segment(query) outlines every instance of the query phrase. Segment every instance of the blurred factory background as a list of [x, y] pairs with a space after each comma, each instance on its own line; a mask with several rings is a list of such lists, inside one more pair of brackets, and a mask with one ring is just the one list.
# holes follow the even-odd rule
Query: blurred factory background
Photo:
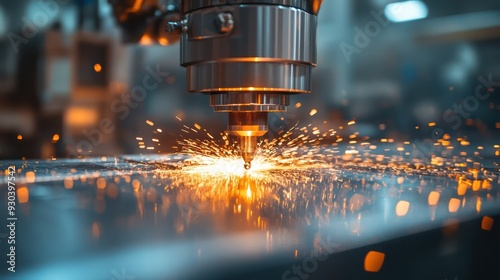
[[[163, 152], [170, 152], [183, 123], [189, 124], [198, 123], [211, 131], [218, 132], [226, 129], [226, 115], [212, 112], [207, 96], [186, 93], [185, 69], [179, 65], [179, 45], [171, 35], [158, 34], [155, 28], [163, 22], [141, 22], [141, 14], [173, 12], [175, 0], [130, 0], [127, 7], [112, 6], [113, 0], [0, 0], [0, 159], [40, 158], [113, 155], [151, 152], [138, 147], [136, 137], [151, 130], [144, 120], [150, 120], [163, 129], [160, 139]], [[318, 67], [313, 70], [313, 94], [293, 96], [288, 113], [270, 119], [270, 130], [299, 121], [318, 125], [341, 126], [354, 119], [360, 134], [374, 139], [388, 137], [404, 140], [426, 139], [437, 126], [450, 135], [466, 134], [484, 139], [499, 137], [500, 130], [500, 2], [492, 0], [458, 1], [326, 0], [319, 13], [318, 36]], [[313, 108], [319, 112], [312, 118], [308, 115]], [[129, 18], [114, 17], [117, 12]]]

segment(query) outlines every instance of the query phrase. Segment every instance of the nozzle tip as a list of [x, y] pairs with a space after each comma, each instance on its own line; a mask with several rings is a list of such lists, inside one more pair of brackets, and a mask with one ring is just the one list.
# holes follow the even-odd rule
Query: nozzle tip
[[247, 171], [248, 170], [251, 168], [251, 162], [246, 162], [244, 163], [244, 167]]

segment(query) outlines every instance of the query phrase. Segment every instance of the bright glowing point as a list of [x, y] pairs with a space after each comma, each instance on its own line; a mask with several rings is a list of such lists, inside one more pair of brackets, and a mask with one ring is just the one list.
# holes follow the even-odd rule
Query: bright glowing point
[[99, 64], [95, 64], [94, 67], [95, 72], [99, 73], [100, 71], [101, 73], [102, 68], [103, 67]]
[[35, 172], [31, 171], [27, 172], [26, 173], [26, 182], [29, 183], [34, 183], [35, 181]]
[[452, 213], [457, 212], [460, 206], [460, 200], [456, 198], [451, 198], [449, 202], [448, 210]]
[[249, 170], [251, 167], [251, 163], [249, 162], [245, 162], [244, 164], [244, 168], [247, 170]]
[[169, 41], [168, 43], [168, 39], [164, 38], [160, 38], [159, 41], [159, 43], [163, 46], [164, 46], [168, 45]]
[[416, 20], [428, 17], [428, 9], [425, 3], [421, 1], [404, 1], [402, 2], [398, 2], [389, 4], [385, 7], [384, 14], [390, 21], [395, 22], [402, 22]]
[[486, 216], [484, 216], [482, 220], [481, 227], [483, 230], [487, 231], [491, 231], [491, 230], [493, 226], [494, 219], [490, 217]]
[[247, 198], [251, 198], [252, 197], [252, 193], [250, 187], [248, 187], [246, 191], [246, 194]]
[[105, 179], [101, 177], [102, 178], [98, 178], [96, 182], [96, 184], [99, 190], [100, 189], [104, 189], [106, 187], [106, 183], [107, 183]]
[[370, 272], [378, 272], [382, 267], [384, 262], [385, 256], [385, 254], [380, 252], [374, 251], [369, 251], [365, 257], [364, 266], [365, 271]]
[[144, 34], [141, 38], [139, 42], [142, 45], [151, 45], [153, 42], [150, 36], [146, 34]]
[[18, 201], [20, 204], [27, 203], [29, 200], [29, 191], [27, 187], [23, 186], [18, 188], [17, 189], [17, 193]]
[[435, 191], [431, 191], [429, 194], [428, 198], [428, 202], [429, 206], [436, 206], [438, 202], [440, 197], [440, 193]]
[[481, 198], [478, 198], [476, 202], [476, 210], [478, 213], [481, 212], [482, 202]]
[[63, 184], [64, 182], [64, 187], [67, 189], [72, 189], [74, 184], [73, 179], [69, 177], [67, 177], [66, 179], [65, 177]]
[[408, 201], [407, 201], [402, 200], [398, 202], [396, 206], [396, 212], [397, 216], [405, 216], [408, 212], [410, 204]]
[[457, 194], [461, 196], [465, 195], [468, 185], [464, 182], [462, 182], [458, 184], [457, 190]]
[[[168, 180], [165, 190], [173, 188], [188, 188], [204, 199], [224, 199], [234, 195], [246, 200], [258, 201], [268, 194], [279, 190], [284, 192], [282, 197], [276, 197], [277, 201], [288, 200], [299, 192], [306, 191], [307, 185], [319, 180], [325, 184], [324, 178], [333, 181], [341, 180], [343, 174], [356, 174], [366, 168], [386, 173], [389, 168], [397, 173], [392, 179], [394, 183], [402, 187], [412, 183], [411, 176], [421, 173], [426, 175], [433, 174], [440, 176], [445, 172], [446, 176], [462, 178], [447, 187], [455, 188], [458, 196], [466, 196], [468, 187], [477, 192], [481, 189], [491, 189], [495, 178], [488, 177], [478, 180], [479, 169], [472, 167], [475, 162], [473, 157], [464, 162], [462, 158], [441, 156], [434, 155], [429, 163], [416, 159], [406, 160], [399, 155], [390, 157], [390, 152], [406, 151], [406, 156], [412, 152], [413, 143], [409, 141], [400, 142], [393, 138], [373, 139], [384, 144], [383, 150], [355, 130], [345, 138], [338, 137], [337, 132], [345, 127], [354, 125], [357, 121], [351, 120], [344, 125], [324, 130], [319, 126], [308, 124], [300, 127], [297, 123], [292, 127], [279, 133], [276, 138], [268, 139], [262, 136], [257, 145], [257, 150], [250, 169], [246, 169], [241, 155], [239, 142], [226, 132], [211, 134], [197, 122], [190, 126], [183, 124], [177, 143], [173, 148], [187, 158], [176, 164], [159, 162], [158, 171], [161, 177]], [[161, 129], [155, 127], [152, 121], [146, 120], [147, 125], [152, 126], [152, 134], [147, 137], [135, 137], [139, 148], [159, 151]], [[446, 140], [446, 147], [454, 147], [460, 154], [466, 138], [452, 138], [444, 135], [437, 143], [441, 146]], [[395, 214], [400, 217], [410, 215], [411, 201], [399, 200], [395, 208]], [[449, 213], [455, 213], [466, 206], [466, 199], [451, 198], [447, 203]], [[427, 194], [428, 206], [436, 206], [440, 199], [440, 190], [436, 189]], [[475, 210], [481, 212], [481, 199], [473, 202]], [[349, 145], [340, 149], [337, 145], [342, 142]], [[133, 183], [134, 191], [141, 186]], [[454, 165], [454, 170], [442, 168]], [[297, 189], [290, 189], [290, 186], [302, 186]], [[318, 112], [313, 109], [309, 112], [313, 115]], [[174, 116], [180, 121], [180, 117]]]

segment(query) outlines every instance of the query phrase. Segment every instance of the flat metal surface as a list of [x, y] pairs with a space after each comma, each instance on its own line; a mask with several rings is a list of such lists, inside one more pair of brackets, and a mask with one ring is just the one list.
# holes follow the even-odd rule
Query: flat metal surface
[[[7, 279], [222, 279], [231, 273], [285, 265], [284, 274], [288, 263], [300, 262], [318, 252], [334, 255], [361, 247], [500, 212], [499, 179], [493, 161], [484, 160], [482, 169], [475, 173], [467, 169], [432, 169], [402, 168], [388, 164], [381, 166], [357, 163], [335, 162], [322, 166], [306, 167], [255, 168], [245, 173], [241, 164], [214, 167], [201, 165], [195, 157], [181, 154], [154, 156], [128, 156], [47, 161], [1, 161], [0, 168], [7, 171], [10, 165], [16, 168], [16, 185], [18, 189], [17, 220], [17, 272]], [[0, 178], [0, 193], [3, 201], [7, 199], [7, 175]], [[1, 210], [0, 219], [6, 221], [6, 211]], [[19, 188], [24, 188], [20, 198]]]

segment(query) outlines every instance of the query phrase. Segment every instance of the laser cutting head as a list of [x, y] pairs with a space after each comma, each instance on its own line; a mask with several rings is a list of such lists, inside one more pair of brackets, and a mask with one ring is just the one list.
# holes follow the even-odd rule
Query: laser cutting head
[[210, 95], [210, 104], [216, 112], [228, 112], [228, 133], [239, 137], [241, 154], [248, 170], [257, 149], [257, 138], [264, 135], [268, 130], [267, 119], [268, 112], [285, 112], [291, 94], [307, 93], [311, 91], [311, 70], [316, 64], [316, 37], [317, 15], [322, 0], [183, 0], [182, 5], [183, 20], [172, 22], [167, 26], [168, 31], [181, 33], [181, 65], [187, 69], [187, 88], [189, 92], [205, 93]]
[[228, 115], [228, 131], [233, 135], [239, 137], [240, 149], [241, 155], [244, 161], [244, 166], [247, 170], [251, 168], [251, 162], [255, 156], [257, 149], [257, 137], [262, 136], [266, 133], [268, 129], [267, 118], [268, 112], [252, 111], [231, 111]]

